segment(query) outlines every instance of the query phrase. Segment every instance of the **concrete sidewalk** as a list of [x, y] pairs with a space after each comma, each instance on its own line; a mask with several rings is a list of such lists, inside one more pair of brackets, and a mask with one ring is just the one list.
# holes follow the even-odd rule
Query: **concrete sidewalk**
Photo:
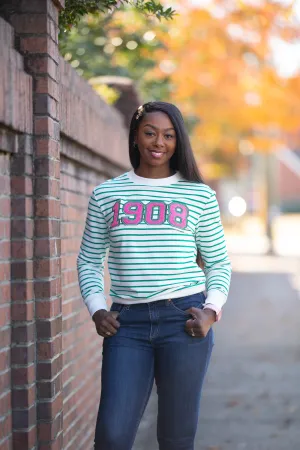
[[[299, 294], [293, 285], [293, 279], [299, 276], [296, 260], [262, 257], [233, 257], [234, 274], [228, 303], [225, 309], [222, 321], [215, 326], [216, 340], [212, 359], [204, 388], [199, 426], [195, 450], [300, 450], [300, 301]], [[156, 440], [156, 396], [155, 391], [151, 398], [138, 432], [134, 450], [156, 450], [158, 446]]]

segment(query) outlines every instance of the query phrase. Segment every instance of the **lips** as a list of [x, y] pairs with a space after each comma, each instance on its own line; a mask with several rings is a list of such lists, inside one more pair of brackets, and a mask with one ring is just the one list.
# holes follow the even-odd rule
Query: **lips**
[[157, 159], [162, 158], [165, 152], [155, 151], [149, 150], [149, 152], [153, 158]]

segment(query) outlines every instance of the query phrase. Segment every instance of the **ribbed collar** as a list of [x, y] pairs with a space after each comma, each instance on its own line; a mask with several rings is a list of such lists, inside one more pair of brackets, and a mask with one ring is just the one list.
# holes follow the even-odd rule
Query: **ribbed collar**
[[173, 184], [177, 182], [182, 179], [182, 178], [178, 172], [173, 175], [169, 177], [157, 179], [155, 178], [147, 178], [141, 177], [136, 174], [135, 174], [134, 170], [131, 170], [131, 171], [127, 173], [129, 179], [136, 184], [154, 186], [165, 186]]

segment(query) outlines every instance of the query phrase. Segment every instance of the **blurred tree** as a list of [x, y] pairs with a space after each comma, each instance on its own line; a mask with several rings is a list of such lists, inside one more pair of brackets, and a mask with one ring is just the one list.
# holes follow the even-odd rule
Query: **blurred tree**
[[129, 0], [66, 0], [64, 9], [62, 11], [59, 18], [60, 32], [63, 33], [69, 31], [72, 27], [77, 25], [81, 18], [87, 14], [106, 13], [111, 12], [123, 5], [131, 5], [138, 11], [147, 14], [156, 16], [160, 20], [161, 18], [168, 19], [172, 18], [175, 12], [171, 7], [165, 9], [159, 1], [151, 0], [146, 1], [144, 0], [137, 0], [133, 1]]
[[213, 153], [218, 149], [222, 149], [222, 160], [232, 163], [239, 151], [249, 153], [254, 150], [268, 151], [279, 143], [282, 131], [291, 131], [299, 127], [300, 107], [295, 91], [299, 91], [299, 77], [289, 80], [280, 76], [277, 71], [272, 56], [272, 47], [278, 38], [290, 42], [299, 37], [299, 26], [293, 18], [293, 10], [291, 4], [287, 5], [283, 2], [271, 2], [267, 1], [251, 2], [239, 0], [211, 1], [208, 7], [204, 9], [187, 0], [180, 0], [176, 5], [179, 14], [168, 26], [168, 33], [158, 31], [158, 37], [164, 45], [155, 53], [159, 63], [148, 76], [157, 80], [168, 75], [172, 88], [170, 100], [177, 104], [185, 115], [190, 115], [202, 119], [193, 130], [193, 147], [201, 151], [201, 155]]
[[[157, 99], [168, 98], [170, 91], [169, 77], [167, 74], [156, 79], [147, 75], [156, 65], [155, 55], [157, 50], [162, 48], [162, 42], [158, 39], [155, 31], [158, 27], [158, 21], [153, 17], [141, 14], [135, 8], [127, 8], [116, 10], [110, 14], [90, 14], [83, 17], [75, 28], [66, 35], [61, 36], [60, 43], [60, 49], [63, 56], [77, 71], [81, 75], [87, 79], [94, 77], [110, 75], [128, 77], [135, 81], [144, 101]], [[109, 97], [105, 96], [105, 88], [97, 91], [109, 101], [117, 99], [108, 90]], [[164, 28], [167, 27], [161, 23], [159, 27]]]

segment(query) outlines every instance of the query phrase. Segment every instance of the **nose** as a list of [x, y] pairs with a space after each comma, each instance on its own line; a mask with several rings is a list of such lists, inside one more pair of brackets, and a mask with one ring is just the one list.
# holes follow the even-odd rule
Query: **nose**
[[158, 134], [156, 140], [155, 144], [157, 145], [155, 146], [162, 147], [164, 144], [163, 136], [160, 134]]

